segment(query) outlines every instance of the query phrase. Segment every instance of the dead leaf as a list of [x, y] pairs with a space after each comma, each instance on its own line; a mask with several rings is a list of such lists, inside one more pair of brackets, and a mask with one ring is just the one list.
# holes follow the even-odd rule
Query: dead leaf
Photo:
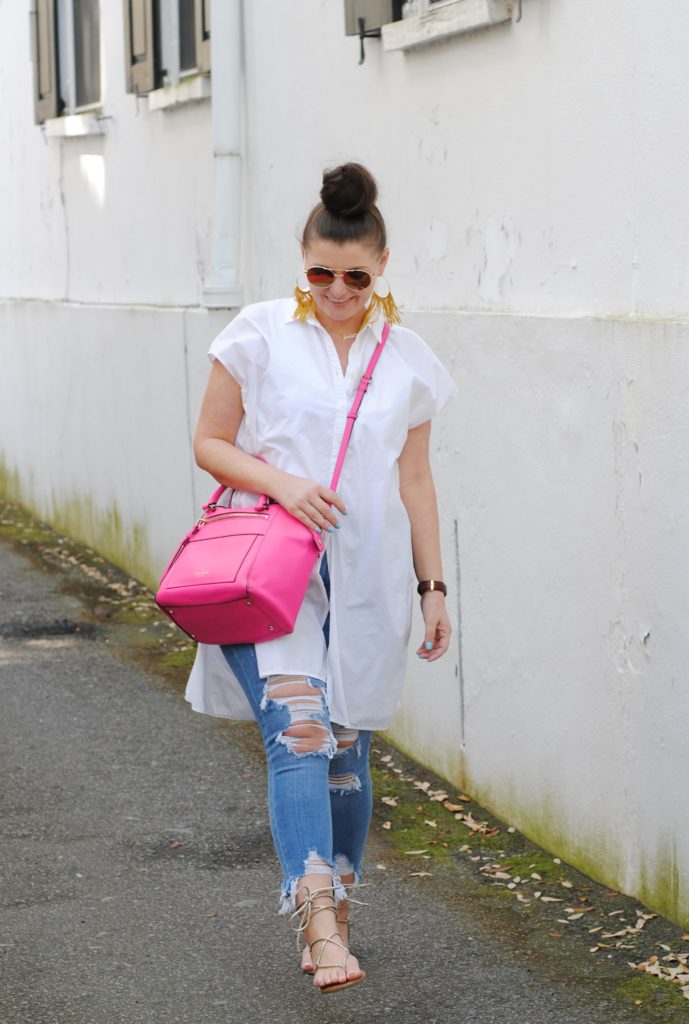
[[555, 931], [549, 931], [548, 934], [551, 938], [558, 939], [562, 938], [563, 937], [563, 933]]
[[420, 855], [424, 854], [428, 852], [427, 849], [422, 849], [418, 850], [412, 850], [404, 851], [405, 855]]
[[471, 800], [472, 799], [468, 796], [464, 794], [457, 796], [458, 800], [462, 802], [470, 802]]
[[444, 801], [443, 805], [446, 810], [450, 812], [460, 812], [464, 810], [464, 806], [460, 804], [455, 804], [448, 801]]
[[562, 900], [558, 898], [546, 896], [542, 896], [544, 897], [541, 897], [541, 902], [562, 902]]
[[209, 912], [207, 915], [208, 918], [219, 917], [218, 912]]
[[388, 820], [384, 822], [383, 821], [382, 828], [386, 830], [390, 830], [392, 826], [392, 822]]
[[424, 871], [420, 871], [418, 872], [414, 872], [410, 873], [409, 877], [432, 877], [432, 873]]
[[398, 797], [382, 796], [381, 800], [386, 806], [394, 807], [398, 806]]
[[424, 823], [430, 827], [435, 828], [437, 828], [437, 822], [433, 820], [425, 819]]
[[181, 847], [182, 845], [180, 841], [176, 840], [169, 844], [171, 849], [176, 849]]

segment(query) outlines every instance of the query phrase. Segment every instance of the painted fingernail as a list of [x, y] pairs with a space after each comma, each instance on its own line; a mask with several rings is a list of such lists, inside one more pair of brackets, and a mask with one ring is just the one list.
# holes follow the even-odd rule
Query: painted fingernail
[[322, 530], [318, 525], [317, 527], [316, 525], [315, 530], [317, 533], [321, 533], [322, 531]]
[[432, 644], [430, 641], [426, 641], [424, 645], [427, 651], [428, 650], [432, 650], [433, 645]]
[[338, 529], [340, 529], [340, 525], [338, 522], [336, 525], [335, 523], [335, 528]]
[[328, 528], [328, 532], [333, 533], [334, 531], [334, 530], [332, 525], [329, 525]]

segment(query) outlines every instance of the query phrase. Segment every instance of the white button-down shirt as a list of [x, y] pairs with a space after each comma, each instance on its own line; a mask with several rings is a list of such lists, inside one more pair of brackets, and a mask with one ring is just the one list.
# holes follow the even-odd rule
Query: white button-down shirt
[[[399, 703], [405, 672], [414, 585], [409, 519], [400, 497], [398, 459], [410, 430], [433, 417], [457, 389], [448, 373], [419, 335], [401, 326], [393, 326], [356, 420], [338, 488], [348, 514], [340, 517], [341, 529], [325, 535], [330, 581], [330, 604], [316, 565], [292, 634], [255, 645], [260, 677], [276, 674], [304, 675], [326, 680], [331, 721], [354, 728], [385, 729]], [[385, 326], [380, 319], [363, 328], [352, 345], [345, 374], [330, 336], [315, 318], [302, 322], [293, 319], [294, 299], [258, 303], [243, 309], [213, 341], [208, 355], [220, 361], [241, 386], [245, 414], [236, 439], [237, 446], [283, 471], [330, 484], [348, 413], [361, 377]], [[185, 696], [196, 711], [230, 718], [252, 718], [251, 710], [219, 647], [200, 644]], [[257, 495], [235, 493], [233, 507], [255, 504]], [[321, 627], [330, 611], [330, 639], [327, 649]]]

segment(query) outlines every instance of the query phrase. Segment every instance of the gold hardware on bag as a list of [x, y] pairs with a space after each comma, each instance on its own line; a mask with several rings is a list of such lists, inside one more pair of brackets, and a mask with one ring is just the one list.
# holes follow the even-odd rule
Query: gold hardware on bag
[[252, 513], [238, 512], [230, 512], [224, 514], [214, 515], [209, 519], [203, 518], [198, 521], [198, 525], [200, 526], [214, 522], [221, 519], [236, 517], [241, 517], [245, 518], [252, 517], [268, 518], [269, 517], [268, 513], [250, 512]]

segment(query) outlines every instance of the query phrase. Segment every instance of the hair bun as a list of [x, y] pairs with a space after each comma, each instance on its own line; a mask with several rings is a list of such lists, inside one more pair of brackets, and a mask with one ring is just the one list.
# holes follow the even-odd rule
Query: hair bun
[[324, 207], [333, 215], [345, 218], [355, 218], [362, 217], [374, 207], [378, 192], [376, 181], [368, 170], [358, 163], [346, 163], [324, 173], [320, 197]]

